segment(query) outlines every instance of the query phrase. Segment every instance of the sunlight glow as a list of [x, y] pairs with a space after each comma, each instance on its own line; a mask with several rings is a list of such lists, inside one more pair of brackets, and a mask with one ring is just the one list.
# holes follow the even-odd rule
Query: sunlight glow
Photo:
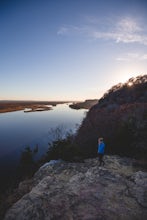
[[133, 86], [133, 84], [134, 83], [130, 82], [128, 84], [129, 87]]

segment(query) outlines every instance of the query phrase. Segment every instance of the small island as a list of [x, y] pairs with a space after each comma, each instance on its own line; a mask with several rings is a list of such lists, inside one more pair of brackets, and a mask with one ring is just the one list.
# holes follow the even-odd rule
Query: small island
[[34, 112], [47, 111], [52, 110], [52, 107], [50, 106], [45, 106], [37, 105], [35, 106], [34, 106], [30, 109], [24, 110], [24, 113]]

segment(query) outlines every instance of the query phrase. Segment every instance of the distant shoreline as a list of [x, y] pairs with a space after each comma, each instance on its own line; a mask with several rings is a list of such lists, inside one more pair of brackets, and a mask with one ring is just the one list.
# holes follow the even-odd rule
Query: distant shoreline
[[[51, 110], [52, 108], [47, 106], [47, 105], [56, 106], [58, 104], [71, 103], [71, 101], [0, 101], [0, 113], [5, 113], [17, 111], [24, 110], [25, 112], [29, 112], [42, 111]], [[31, 110], [25, 111], [25, 110], [27, 108]]]
[[98, 103], [98, 99], [89, 99], [91, 100], [86, 100], [83, 102], [74, 102], [73, 104], [69, 105], [70, 108], [77, 109], [90, 109], [90, 108]]
[[[56, 106], [58, 104], [73, 103], [69, 105], [70, 108], [77, 109], [90, 109], [93, 105], [97, 104], [98, 100], [96, 99], [93, 100], [85, 100], [84, 102], [76, 101], [10, 101], [0, 100], [0, 113], [5, 113], [17, 111], [24, 110], [25, 113], [32, 112], [43, 111], [47, 111], [52, 109], [51, 105], [52, 106]], [[49, 105], [51, 106], [46, 106]], [[26, 110], [27, 109], [29, 110]]]

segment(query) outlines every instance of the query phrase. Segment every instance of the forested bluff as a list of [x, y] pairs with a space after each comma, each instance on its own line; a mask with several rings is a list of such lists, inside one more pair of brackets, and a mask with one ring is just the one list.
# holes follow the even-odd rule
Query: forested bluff
[[[37, 173], [33, 171], [31, 179], [27, 172], [28, 169], [32, 169], [32, 165], [26, 165], [27, 160], [23, 161], [22, 170], [25, 174], [25, 180], [19, 184], [17, 189], [8, 198], [9, 203], [8, 207], [15, 203], [6, 214], [4, 219], [70, 219], [89, 219], [93, 220], [106, 219], [147, 219], [147, 205], [146, 201], [147, 189], [147, 165], [147, 79], [147, 75], [129, 79], [126, 83], [116, 85], [106, 92], [102, 98], [98, 100], [96, 104], [91, 107], [78, 130], [76, 135], [67, 135], [66, 139], [58, 140], [53, 142], [44, 158], [38, 162], [37, 169], [42, 166]], [[97, 154], [97, 138], [102, 136], [106, 144], [106, 152], [107, 156], [105, 156], [106, 163], [106, 167], [98, 167]], [[23, 154], [31, 157], [33, 163], [32, 151], [27, 150]], [[62, 160], [54, 164], [49, 164], [43, 165], [47, 162], [60, 159]], [[136, 163], [138, 168], [133, 168]]]
[[97, 142], [97, 137], [102, 136], [107, 144], [107, 154], [116, 154], [133, 157], [147, 158], [147, 94], [147, 75], [137, 76], [139, 77], [129, 79], [126, 83], [122, 84], [120, 83], [114, 86], [104, 94], [104, 96], [99, 100], [97, 104], [91, 107], [83, 121], [78, 131], [76, 138], [76, 142], [85, 152], [85, 156], [88, 155], [94, 156], [96, 152], [95, 146]]

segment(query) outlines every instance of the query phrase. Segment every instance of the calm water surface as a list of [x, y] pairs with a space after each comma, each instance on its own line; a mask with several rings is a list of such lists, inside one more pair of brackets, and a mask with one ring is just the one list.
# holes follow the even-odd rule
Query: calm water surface
[[85, 116], [86, 110], [75, 110], [70, 108], [68, 104], [60, 104], [52, 108], [54, 110], [40, 112], [36, 112], [24, 113], [24, 111], [20, 111], [8, 113], [4, 113], [0, 114], [0, 160], [4, 162], [18, 159], [19, 156], [22, 149], [27, 146], [35, 147], [37, 144], [39, 147], [39, 155], [43, 154], [47, 150], [51, 137], [49, 132], [51, 128], [62, 127], [66, 130], [70, 130], [75, 131], [77, 127], [82, 121]]

